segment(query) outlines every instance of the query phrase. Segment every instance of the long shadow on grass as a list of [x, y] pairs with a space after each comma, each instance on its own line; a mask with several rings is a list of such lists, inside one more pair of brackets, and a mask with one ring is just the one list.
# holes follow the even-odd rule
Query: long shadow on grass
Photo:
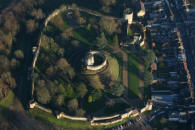
[[[127, 69], [129, 73], [135, 74], [139, 79], [143, 79], [143, 75], [142, 77], [140, 73], [141, 73], [141, 72], [139, 68], [138, 69], [139, 65], [139, 62], [135, 59], [131, 57], [128, 58], [128, 64], [127, 62], [128, 66]], [[138, 62], [136, 66], [136, 63], [133, 62], [137, 62]], [[134, 60], [135, 61], [133, 61], [133, 60]]]
[[24, 59], [19, 63], [21, 63], [19, 68], [16, 69], [18, 70], [14, 70], [13, 75], [16, 80], [17, 84], [17, 86], [14, 92], [15, 94], [20, 100], [24, 107], [25, 108], [27, 107], [27, 103], [28, 104], [31, 97], [31, 89], [32, 81], [30, 80], [28, 80], [28, 78], [30, 75], [29, 67], [30, 69], [32, 65], [33, 56], [32, 52], [32, 48], [37, 41], [37, 40], [40, 34], [38, 29], [37, 31], [36, 31], [32, 34], [23, 33], [26, 31], [25, 26], [21, 26], [20, 32], [17, 34], [15, 42], [13, 43], [12, 52], [11, 50], [12, 54], [10, 55], [13, 55], [14, 51], [18, 49], [22, 50], [24, 54]]

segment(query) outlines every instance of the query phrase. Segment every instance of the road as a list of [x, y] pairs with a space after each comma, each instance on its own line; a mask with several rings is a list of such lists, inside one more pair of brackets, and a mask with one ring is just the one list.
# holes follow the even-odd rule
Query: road
[[[171, 11], [173, 16], [174, 16], [174, 21], [176, 28], [178, 32], [177, 32], [180, 42], [182, 42], [184, 47], [184, 51], [186, 56], [186, 60], [187, 66], [186, 66], [189, 71], [189, 73], [188, 77], [190, 81], [190, 83], [188, 83], [189, 87], [189, 88], [191, 91], [191, 95], [192, 99], [194, 98], [194, 94], [195, 76], [194, 69], [195, 61], [193, 57], [194, 53], [194, 49], [191, 41], [189, 35], [187, 35], [187, 31], [188, 27], [185, 25], [184, 21], [185, 21], [184, 17], [185, 13], [184, 11], [178, 10], [178, 8], [176, 8], [176, 3], [173, 2], [175, 1], [166, 0], [170, 11]], [[170, 7], [168, 3], [170, 3], [174, 5], [173, 7]]]

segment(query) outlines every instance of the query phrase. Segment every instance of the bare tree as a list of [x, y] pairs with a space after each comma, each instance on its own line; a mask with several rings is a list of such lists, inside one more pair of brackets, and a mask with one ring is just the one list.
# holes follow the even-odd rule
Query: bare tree
[[35, 20], [31, 19], [27, 21], [26, 24], [26, 31], [28, 32], [32, 32], [36, 30], [38, 26], [38, 24]]
[[117, 32], [117, 30], [118, 24], [113, 20], [115, 19], [105, 18], [107, 17], [102, 17], [99, 22], [99, 24], [102, 30], [106, 31], [107, 33], [112, 34], [115, 32]]
[[67, 106], [70, 111], [75, 110], [78, 108], [78, 100], [76, 98], [74, 99], [69, 100]]
[[31, 15], [37, 19], [41, 19], [45, 17], [45, 15], [42, 10], [43, 9], [33, 9]]

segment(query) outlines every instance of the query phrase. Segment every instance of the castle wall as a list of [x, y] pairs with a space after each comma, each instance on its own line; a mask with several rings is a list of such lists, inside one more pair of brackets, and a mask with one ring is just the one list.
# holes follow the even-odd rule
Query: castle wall
[[[91, 118], [94, 119], [90, 122], [91, 124], [92, 125], [97, 125], [95, 126], [104, 125], [110, 125], [121, 121], [126, 118], [133, 117], [137, 116], [139, 114], [138, 110], [134, 109], [136, 110], [130, 110], [129, 112], [122, 114], [117, 114], [113, 116], [95, 117]], [[37, 51], [35, 52], [35, 56], [34, 56], [32, 65], [33, 71], [32, 69], [32, 74], [33, 76], [35, 65], [36, 65], [37, 57], [38, 59], [41, 43], [41, 38], [43, 34], [43, 32], [49, 21], [53, 18], [60, 13], [69, 9], [71, 9], [71, 7], [69, 6], [64, 6], [61, 8], [56, 10], [48, 16], [44, 23], [44, 26], [41, 33], [38, 44]], [[58, 119], [65, 118], [67, 119], [74, 120], [84, 121], [91, 120], [85, 117], [78, 117], [66, 115], [66, 114], [62, 112], [55, 117]], [[30, 102], [29, 105], [30, 108], [32, 109], [36, 108], [45, 111], [45, 112], [53, 114], [52, 110], [45, 107], [41, 105], [36, 102]], [[107, 63], [107, 61], [106, 57], [102, 54], [105, 59], [103, 63], [99, 66], [89, 68], [93, 70], [97, 70], [104, 67]], [[106, 122], [100, 123], [95, 123], [93, 122], [98, 120], [98, 121], [102, 120], [111, 119], [116, 117], [118, 116], [122, 117], [121, 118], [114, 120]], [[153, 103], [147, 102], [151, 104], [147, 104], [142, 110], [141, 108], [141, 113], [152, 109], [152, 104]], [[32, 98], [34, 94], [34, 79], [32, 82], [32, 96], [31, 94]], [[131, 19], [131, 16], [127, 16], [128, 19]], [[92, 53], [96, 53], [96, 51], [95, 51]]]
[[97, 66], [89, 65], [86, 67], [88, 71], [89, 70], [96, 71], [101, 69], [107, 65], [107, 59], [104, 55], [104, 54], [98, 51], [93, 51], [89, 52], [93, 55], [96, 55], [94, 54], [101, 56], [104, 60], [105, 61], [101, 64]]

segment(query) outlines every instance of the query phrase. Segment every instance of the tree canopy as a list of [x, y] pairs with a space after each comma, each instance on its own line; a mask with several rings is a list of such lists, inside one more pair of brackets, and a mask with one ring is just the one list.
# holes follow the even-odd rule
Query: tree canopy
[[153, 76], [152, 72], [148, 71], [145, 71], [144, 74], [144, 82], [147, 84], [151, 84], [153, 80]]
[[84, 83], [80, 83], [76, 88], [76, 92], [79, 97], [83, 98], [86, 94], [88, 91], [86, 85]]
[[153, 63], [154, 63], [156, 57], [154, 52], [152, 51], [154, 50], [147, 50], [144, 56], [144, 61], [147, 68]]
[[94, 102], [102, 97], [102, 93], [101, 90], [97, 89], [95, 89], [91, 92], [90, 96], [92, 97], [92, 101]]
[[23, 59], [24, 57], [23, 51], [21, 50], [16, 50], [14, 53], [15, 57], [19, 59]]
[[69, 100], [67, 106], [70, 111], [75, 110], [78, 108], [78, 100], [76, 98], [74, 99]]
[[45, 87], [38, 87], [36, 92], [36, 96], [38, 101], [43, 104], [46, 104], [50, 102], [51, 98], [51, 96], [47, 88]]
[[98, 48], [102, 49], [106, 47], [107, 43], [107, 40], [104, 33], [102, 32], [100, 36], [96, 38], [97, 42], [97, 44]]
[[110, 91], [112, 95], [117, 96], [121, 96], [123, 94], [124, 90], [124, 86], [123, 85], [119, 83], [115, 83], [112, 87], [111, 85]]
[[113, 20], [115, 19], [105, 18], [107, 17], [102, 17], [99, 22], [99, 24], [102, 30], [107, 32], [109, 34], [114, 34], [112, 33], [117, 32], [117, 30], [118, 24]]

